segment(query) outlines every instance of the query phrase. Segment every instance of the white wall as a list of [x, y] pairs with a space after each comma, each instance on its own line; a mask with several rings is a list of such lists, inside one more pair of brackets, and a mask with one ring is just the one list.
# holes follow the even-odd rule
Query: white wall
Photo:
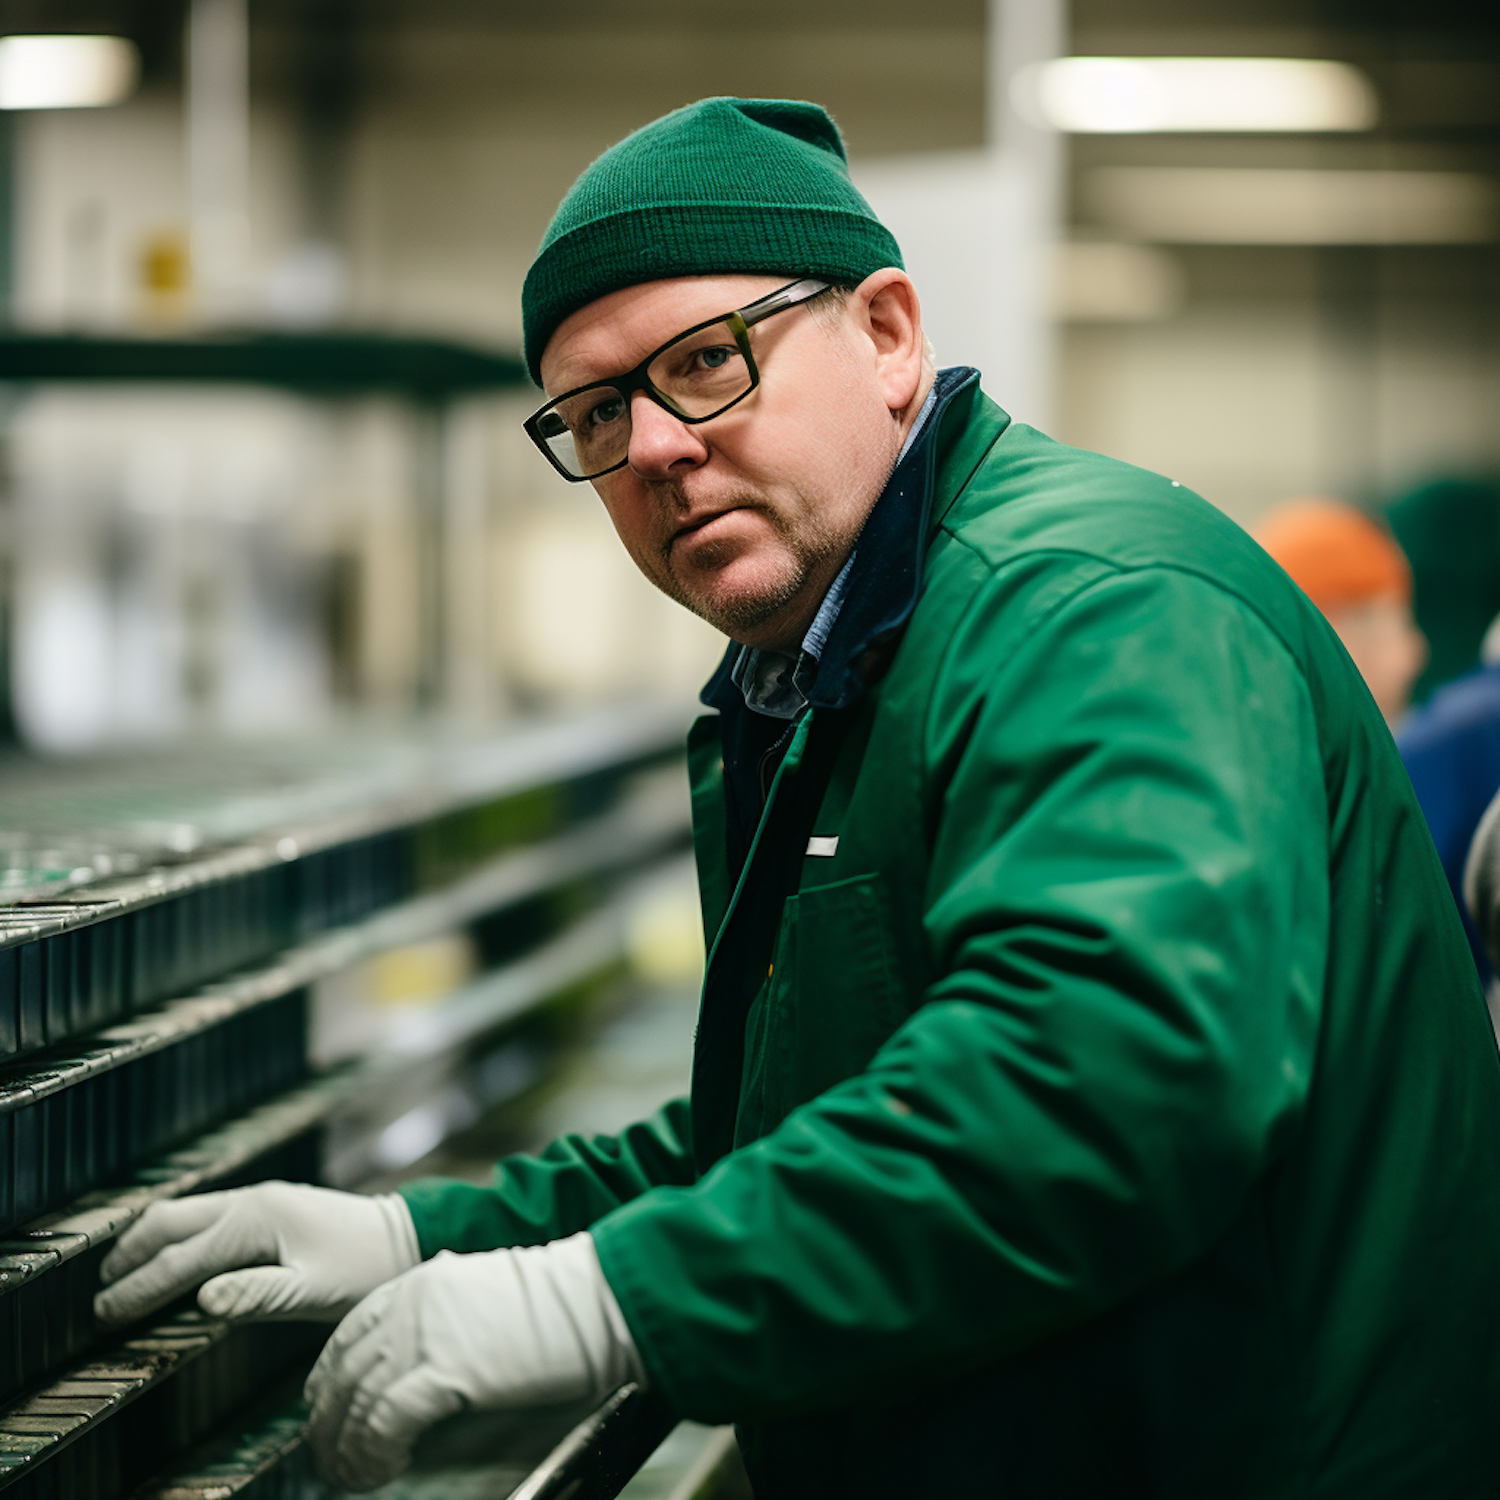
[[[185, 148], [180, 103], [173, 94], [153, 93], [110, 109], [44, 111], [16, 116], [16, 261], [14, 307], [17, 323], [37, 328], [147, 329], [191, 321], [192, 305], [167, 306], [152, 299], [143, 282], [142, 258], [149, 244], [165, 236], [188, 236]], [[252, 161], [251, 313], [263, 315], [272, 268], [295, 240], [298, 219], [289, 121], [283, 113], [269, 108], [256, 111]]]
[[[1178, 478], [1248, 525], [1277, 501], [1316, 492], [1376, 503], [1436, 475], [1500, 471], [1500, 307], [1472, 281], [1472, 263], [1451, 251], [1407, 252], [1407, 266], [1429, 289], [1386, 285], [1355, 319], [1332, 325], [1314, 289], [1251, 283], [1236, 295], [1221, 285], [1200, 286], [1179, 312], [1156, 321], [1071, 324], [1063, 337], [1059, 437]], [[1447, 263], [1455, 268], [1450, 297], [1436, 296]], [[1227, 252], [1216, 257], [1221, 270], [1236, 264]]]

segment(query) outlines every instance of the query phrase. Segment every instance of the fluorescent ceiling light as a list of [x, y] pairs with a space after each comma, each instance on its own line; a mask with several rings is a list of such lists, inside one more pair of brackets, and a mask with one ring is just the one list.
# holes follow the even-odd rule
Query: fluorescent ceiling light
[[1500, 187], [1486, 175], [1464, 172], [1300, 169], [1105, 167], [1088, 172], [1082, 188], [1085, 212], [1115, 229], [1143, 239], [1177, 243], [1264, 244], [1485, 244], [1500, 238]]
[[1074, 133], [1234, 132], [1344, 131], [1369, 129], [1377, 119], [1377, 102], [1372, 86], [1362, 73], [1347, 64], [1318, 60], [1258, 58], [1076, 56], [1034, 65], [1018, 74], [1011, 90], [1016, 108], [1031, 121]]
[[139, 75], [139, 59], [135, 46], [126, 39], [110, 36], [70, 35], [15, 35], [0, 37], [0, 110], [24, 110], [98, 107], [119, 103], [133, 91]]

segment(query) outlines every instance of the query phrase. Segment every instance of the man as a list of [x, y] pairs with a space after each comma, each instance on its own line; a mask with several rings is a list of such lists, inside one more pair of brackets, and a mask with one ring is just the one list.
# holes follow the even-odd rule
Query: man
[[528, 427], [558, 469], [589, 478], [646, 576], [733, 637], [690, 741], [696, 840], [709, 953], [690, 1100], [612, 1139], [570, 1139], [500, 1166], [494, 1187], [417, 1182], [392, 1203], [274, 1185], [153, 1210], [111, 1256], [101, 1311], [120, 1318], [200, 1282], [210, 1312], [349, 1313], [310, 1378], [313, 1446], [340, 1483], [368, 1485], [395, 1473], [422, 1427], [463, 1403], [517, 1406], [645, 1379], [682, 1417], [734, 1422], [760, 1500], [807, 1496], [1460, 1497], [1494, 1488], [1500, 1363], [1500, 1062], [1440, 870], [1386, 729], [1325, 622], [1244, 533], [1173, 482], [1050, 442], [989, 403], [970, 370], [931, 372], [898, 249], [849, 183], [833, 122], [808, 104], [716, 99], [668, 115], [605, 153], [564, 199], [525, 284], [526, 354], [550, 400]]
[[1350, 505], [1335, 500], [1311, 499], [1288, 502], [1272, 510], [1255, 528], [1254, 536], [1328, 619], [1360, 673], [1388, 724], [1394, 729], [1408, 711], [1413, 685], [1427, 664], [1427, 645], [1412, 616], [1412, 572], [1396, 540], [1370, 517]]

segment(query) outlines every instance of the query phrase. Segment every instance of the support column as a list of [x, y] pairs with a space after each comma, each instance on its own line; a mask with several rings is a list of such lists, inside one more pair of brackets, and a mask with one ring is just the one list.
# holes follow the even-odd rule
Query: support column
[[249, 306], [249, 38], [246, 0], [190, 0], [186, 41], [186, 111], [192, 278], [198, 315], [208, 323], [243, 321]]
[[1050, 262], [1061, 231], [1063, 152], [1057, 133], [1025, 122], [1009, 102], [1012, 79], [1025, 67], [1061, 54], [1065, 29], [1064, 0], [990, 0], [986, 46], [986, 142], [979, 150], [920, 154], [855, 162], [851, 175], [898, 240], [922, 301], [925, 324], [940, 366], [966, 363], [980, 368], [987, 392], [1018, 418], [1046, 428], [1052, 420], [1055, 325], [1051, 310]]
[[447, 694], [447, 636], [445, 574], [447, 523], [446, 407], [436, 399], [416, 402], [413, 413], [413, 494], [416, 545], [414, 563], [417, 638], [415, 692], [417, 707], [431, 712], [442, 707]]
[[1013, 81], [1025, 69], [1061, 56], [1066, 50], [1066, 0], [988, 0], [986, 128], [988, 145], [1007, 190], [1009, 212], [1000, 232], [1008, 290], [994, 305], [992, 333], [999, 361], [1026, 406], [1016, 414], [1044, 428], [1052, 426], [1055, 403], [1057, 324], [1053, 314], [1052, 267], [1056, 246], [1064, 234], [1065, 141], [1056, 130], [1023, 119], [1013, 104]]
[[[18, 741], [13, 699], [14, 580], [16, 556], [14, 506], [11, 485], [11, 427], [22, 395], [16, 386], [0, 384], [0, 745], [11, 745]], [[0, 111], [0, 333], [10, 328], [14, 322], [16, 124], [12, 114]]]

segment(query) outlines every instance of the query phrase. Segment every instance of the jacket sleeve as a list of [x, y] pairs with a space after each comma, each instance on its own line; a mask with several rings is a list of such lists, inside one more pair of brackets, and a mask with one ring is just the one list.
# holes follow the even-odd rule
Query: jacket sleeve
[[597, 1219], [653, 1187], [664, 1184], [686, 1185], [694, 1180], [687, 1099], [671, 1101], [651, 1119], [631, 1126], [617, 1136], [564, 1136], [538, 1154], [509, 1157], [496, 1164], [494, 1184], [487, 1186], [443, 1178], [418, 1179], [399, 1188], [411, 1213], [424, 1260], [441, 1250], [474, 1251], [543, 1243], [589, 1228]]
[[606, 1217], [594, 1230], [601, 1261], [652, 1377], [683, 1415], [706, 1421], [770, 1417], [858, 1400], [981, 1364], [1091, 1318], [1185, 1265], [1220, 1236], [1294, 1129], [1305, 1099], [1321, 1003], [1328, 911], [1327, 812], [1309, 695], [1297, 665], [1256, 613], [1210, 582], [1163, 568], [1112, 574], [1077, 589], [1043, 616], [1017, 619], [999, 577], [977, 597], [938, 669], [924, 743], [933, 833], [925, 925], [935, 980], [867, 1069], [793, 1112], [769, 1136], [720, 1160], [694, 1187], [653, 1191]]

